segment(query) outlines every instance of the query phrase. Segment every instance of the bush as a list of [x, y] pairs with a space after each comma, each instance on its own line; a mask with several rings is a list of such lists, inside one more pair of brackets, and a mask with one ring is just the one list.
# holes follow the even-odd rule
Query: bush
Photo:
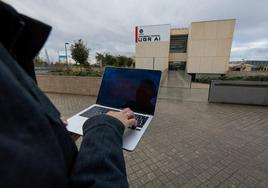
[[208, 77], [196, 78], [195, 82], [206, 83], [210, 83], [211, 80], [234, 80], [251, 81], [268, 81], [268, 76], [266, 75], [260, 75], [258, 76], [247, 76], [243, 77], [239, 76], [235, 77], [229, 77], [223, 76], [215, 78], [216, 77], [212, 78]]
[[103, 73], [104, 72], [94, 71], [79, 71], [67, 70], [63, 70], [61, 71], [54, 71], [53, 74], [56, 75], [71, 76], [81, 76], [96, 77], [101, 77]]

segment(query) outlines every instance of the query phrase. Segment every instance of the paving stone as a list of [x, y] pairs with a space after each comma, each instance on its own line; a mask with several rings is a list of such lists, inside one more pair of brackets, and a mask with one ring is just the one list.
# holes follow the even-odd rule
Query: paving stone
[[[188, 96], [187, 101], [180, 99], [167, 99], [162, 95], [166, 92], [165, 90], [158, 101], [155, 117], [137, 147], [133, 152], [124, 151], [124, 154], [130, 187], [219, 187], [228, 187], [232, 188], [243, 187], [256, 187], [263, 188], [268, 186], [268, 110], [264, 107], [240, 105], [218, 104], [209, 104], [202, 99], [192, 100]], [[96, 98], [87, 96], [54, 94], [48, 94], [48, 96], [64, 116], [69, 117], [81, 110], [94, 103]], [[178, 97], [179, 93], [174, 94], [170, 93], [168, 94]], [[81, 139], [77, 143], [78, 147], [82, 139]], [[180, 93], [180, 88], [175, 90]]]

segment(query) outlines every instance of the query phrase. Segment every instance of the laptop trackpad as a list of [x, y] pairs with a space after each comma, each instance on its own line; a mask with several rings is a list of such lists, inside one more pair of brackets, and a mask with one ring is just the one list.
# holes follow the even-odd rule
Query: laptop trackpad
[[128, 128], [126, 128], [123, 137], [123, 148], [129, 151], [130, 151], [134, 150], [140, 139], [142, 135], [143, 134], [139, 131]]

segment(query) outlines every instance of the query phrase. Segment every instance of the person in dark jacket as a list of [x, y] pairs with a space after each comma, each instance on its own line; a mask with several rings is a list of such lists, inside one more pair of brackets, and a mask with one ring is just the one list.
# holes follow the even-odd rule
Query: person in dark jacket
[[133, 112], [129, 108], [125, 109], [121, 112], [110, 112], [105, 115], [97, 116], [86, 121], [83, 127], [84, 136], [79, 153], [74, 142], [61, 119], [60, 113], [41, 90], [37, 86], [34, 70], [33, 59], [42, 47], [50, 33], [51, 27], [36, 20], [20, 14], [10, 6], [0, 1], [0, 22], [1, 26], [0, 33], [0, 166], [0, 188], [6, 188], [19, 187], [23, 188], [68, 187], [72, 188], [97, 187], [128, 187], [125, 165], [122, 149], [122, 136], [125, 128], [136, 123]]

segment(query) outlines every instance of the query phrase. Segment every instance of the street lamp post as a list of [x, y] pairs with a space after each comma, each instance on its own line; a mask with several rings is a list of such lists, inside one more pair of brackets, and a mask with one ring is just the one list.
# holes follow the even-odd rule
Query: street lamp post
[[153, 57], [153, 70], [155, 70], [155, 57]]
[[68, 66], [68, 58], [67, 49], [67, 45], [70, 43], [66, 42], [65, 43], [65, 48], [66, 62]]

